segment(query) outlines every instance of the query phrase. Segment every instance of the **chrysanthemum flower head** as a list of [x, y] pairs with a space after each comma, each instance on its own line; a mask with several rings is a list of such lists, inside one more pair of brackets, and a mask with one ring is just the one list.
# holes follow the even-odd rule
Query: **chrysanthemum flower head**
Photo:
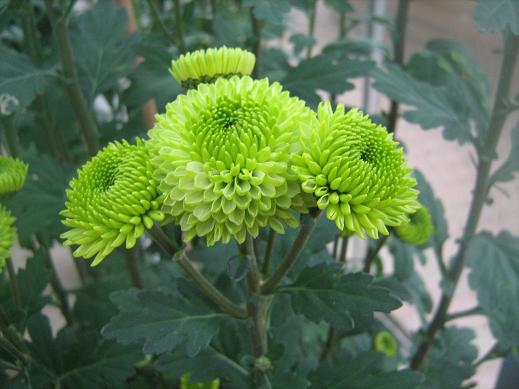
[[318, 106], [318, 128], [301, 137], [302, 150], [294, 159], [294, 168], [300, 179], [304, 192], [314, 194], [319, 209], [326, 210], [327, 217], [335, 222], [340, 230], [355, 231], [360, 237], [365, 238], [365, 232], [374, 239], [378, 238], [379, 233], [388, 234], [387, 226], [397, 226], [407, 221], [407, 215], [414, 212], [419, 206], [417, 199], [418, 191], [413, 188], [417, 183], [410, 175], [411, 169], [407, 167], [403, 151], [382, 126], [377, 125], [355, 108], [344, 114], [344, 106], [339, 105], [334, 113], [329, 102]]
[[79, 170], [76, 178], [71, 180], [67, 196], [66, 209], [60, 213], [64, 217], [63, 224], [71, 229], [61, 235], [67, 245], [75, 245], [79, 246], [74, 252], [74, 256], [88, 258], [95, 256], [92, 266], [96, 265], [115, 249], [125, 243], [127, 248], [133, 247], [146, 228], [152, 228], [154, 221], [163, 221], [165, 215], [160, 211], [161, 199], [157, 191], [157, 184], [154, 178], [149, 152], [142, 140], [138, 140], [134, 146], [124, 141], [110, 143]]
[[381, 331], [375, 336], [374, 342], [375, 350], [382, 353], [386, 354], [388, 357], [392, 357], [398, 350], [398, 344], [396, 340], [390, 332], [386, 331]]
[[409, 221], [396, 228], [395, 231], [398, 237], [402, 240], [408, 243], [418, 245], [426, 243], [432, 234], [434, 229], [431, 216], [428, 210], [425, 206], [421, 205], [415, 212], [409, 216]]
[[17, 159], [5, 156], [0, 156], [0, 196], [20, 190], [24, 185], [27, 174], [28, 169], [28, 165], [21, 161]]
[[0, 205], [0, 272], [5, 265], [5, 261], [10, 255], [10, 250], [14, 243], [15, 233], [15, 229], [13, 226], [15, 219], [10, 213], [4, 206]]
[[267, 225], [280, 233], [284, 232], [283, 222], [294, 228], [299, 223], [292, 213], [291, 208], [302, 210], [304, 206], [296, 176], [288, 165], [289, 154], [295, 146], [296, 134], [315, 120], [315, 114], [299, 99], [292, 97], [277, 83], [269, 85], [268, 80], [255, 81], [248, 77], [234, 77], [230, 79], [218, 79], [214, 84], [203, 84], [167, 105], [166, 113], [157, 117], [157, 124], [149, 133], [159, 187], [164, 196], [164, 211], [176, 219], [188, 240], [195, 236], [205, 237], [209, 245], [221, 240], [227, 243], [233, 236], [240, 244], [244, 241], [247, 233], [257, 237], [260, 228]]
[[200, 50], [181, 55], [177, 60], [173, 60], [170, 72], [176, 80], [180, 83], [187, 89], [196, 88], [199, 83], [210, 83], [220, 77], [229, 78], [235, 75], [242, 76], [250, 75], [255, 65], [255, 57], [253, 53], [237, 48], [228, 48], [224, 46], [220, 48], [212, 48], [205, 50]]

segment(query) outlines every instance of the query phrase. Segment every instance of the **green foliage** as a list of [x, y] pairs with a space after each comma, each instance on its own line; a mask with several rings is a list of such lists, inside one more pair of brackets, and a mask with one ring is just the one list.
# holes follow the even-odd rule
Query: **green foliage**
[[486, 232], [480, 233], [471, 240], [467, 255], [469, 259], [468, 264], [470, 268], [469, 281], [471, 288], [477, 291], [479, 305], [490, 321], [490, 326], [493, 334], [504, 347], [513, 347], [519, 345], [519, 324], [516, 319], [519, 313], [519, 238], [511, 235], [507, 230], [496, 235]]
[[311, 375], [312, 387], [320, 387], [330, 389], [338, 389], [347, 387], [353, 389], [373, 389], [385, 387], [390, 388], [396, 387], [409, 388], [417, 387], [421, 380], [420, 374], [409, 370], [393, 371], [385, 371], [384, 366], [384, 361], [385, 357], [382, 353], [370, 352], [365, 352], [354, 356], [346, 354], [340, 356], [341, 364], [326, 364]]
[[102, 330], [103, 335], [109, 338], [114, 338], [124, 344], [140, 343], [144, 353], [161, 353], [182, 346], [189, 357], [193, 357], [208, 346], [212, 338], [217, 334], [222, 321], [226, 319], [225, 315], [212, 310], [199, 299], [196, 305], [193, 296], [174, 290], [161, 289], [156, 291], [138, 291], [134, 290], [115, 292], [112, 296], [112, 300], [122, 312], [113, 318]]
[[502, 31], [506, 28], [510, 28], [515, 34], [519, 34], [519, 3], [515, 0], [501, 0], [497, 1], [491, 0], [479, 0], [479, 3], [475, 11], [474, 16], [482, 32], [498, 32]]
[[499, 182], [507, 182], [512, 181], [519, 170], [519, 122], [515, 127], [511, 129], [511, 148], [507, 158], [493, 173], [491, 176], [489, 184], [490, 186], [495, 184]]
[[368, 318], [376, 311], [388, 312], [398, 308], [401, 304], [398, 299], [390, 295], [389, 290], [373, 285], [373, 278], [366, 274], [361, 273], [342, 275], [336, 266], [323, 264], [304, 269], [294, 283], [279, 287], [277, 293], [287, 293], [291, 298], [294, 311], [305, 315], [308, 319], [317, 323], [323, 320], [339, 327], [350, 329], [355, 328], [357, 320], [362, 320]]
[[22, 107], [26, 107], [31, 103], [36, 95], [41, 94], [55, 73], [54, 69], [41, 69], [32, 65], [27, 55], [15, 51], [1, 44], [0, 45], [0, 56], [2, 60], [0, 64], [0, 95], [9, 95], [14, 96]]
[[465, 328], [451, 327], [447, 327], [439, 336], [424, 363], [424, 370], [425, 380], [418, 388], [429, 389], [456, 388], [461, 387], [463, 381], [474, 374], [475, 369], [472, 365], [477, 356], [477, 348], [471, 343], [475, 337], [473, 330]]

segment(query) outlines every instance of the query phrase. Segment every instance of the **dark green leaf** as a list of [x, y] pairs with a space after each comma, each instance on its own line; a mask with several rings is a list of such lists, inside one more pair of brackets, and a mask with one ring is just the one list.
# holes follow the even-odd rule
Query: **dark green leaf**
[[302, 98], [312, 105], [317, 105], [320, 99], [316, 92], [318, 90], [323, 90], [336, 95], [353, 88], [353, 84], [347, 81], [348, 78], [353, 78], [362, 76], [367, 74], [373, 66], [373, 62], [369, 61], [348, 59], [337, 60], [331, 55], [322, 54], [307, 60], [303, 60], [295, 67], [290, 70], [287, 75], [281, 82], [285, 88], [297, 96]]
[[502, 31], [508, 26], [514, 34], [519, 35], [519, 2], [516, 0], [479, 0], [479, 3], [475, 11], [474, 16], [482, 32], [497, 32]]
[[276, 25], [281, 25], [283, 21], [284, 14], [290, 10], [290, 2], [287, 0], [245, 0], [243, 4], [245, 6], [251, 6], [255, 8], [253, 8], [254, 16], [260, 20], [263, 20], [268, 23]]
[[334, 8], [336, 11], [341, 12], [351, 12], [354, 10], [352, 5], [346, 0], [325, 0], [326, 4]]
[[516, 126], [511, 131], [511, 149], [509, 153], [508, 157], [499, 168], [498, 167], [491, 176], [490, 181], [490, 185], [493, 185], [498, 182], [507, 182], [512, 181], [519, 170], [519, 121]]
[[120, 78], [125, 76], [132, 70], [136, 39], [136, 36], [126, 36], [127, 15], [124, 8], [117, 8], [114, 2], [106, 1], [99, 1], [92, 9], [79, 15], [72, 25], [71, 39], [82, 85], [88, 99], [92, 101], [96, 95], [114, 86]]
[[472, 118], [481, 137], [487, 129], [490, 113], [488, 80], [480, 65], [463, 45], [454, 41], [442, 39], [435, 39], [428, 42], [424, 50], [417, 53], [412, 56], [406, 68], [409, 73], [418, 80], [437, 86], [444, 86], [455, 100], [458, 111]]
[[384, 371], [383, 367], [385, 358], [383, 354], [369, 351], [361, 353], [355, 357], [346, 354], [336, 359], [341, 362], [335, 364], [327, 363], [318, 369], [311, 377], [312, 384], [315, 388], [338, 389], [370, 389], [393, 388], [416, 388], [421, 380], [421, 374], [409, 370], [391, 371]]
[[425, 377], [425, 381], [418, 387], [421, 389], [431, 389], [460, 388], [464, 380], [472, 376], [475, 370], [472, 364], [478, 354], [477, 349], [471, 342], [475, 336], [473, 330], [466, 328], [450, 327], [441, 332], [440, 336], [436, 339], [433, 347], [429, 352], [424, 362], [423, 370]]
[[141, 353], [135, 348], [118, 345], [112, 342], [103, 342], [96, 331], [85, 331], [79, 328], [67, 328], [60, 331], [55, 339], [53, 338], [48, 319], [42, 315], [32, 316], [29, 322], [28, 328], [31, 339], [29, 347], [33, 361], [28, 373], [33, 387], [45, 387], [46, 384], [67, 389], [82, 389], [116, 387], [120, 387], [133, 372], [132, 365], [143, 358]]
[[207, 347], [213, 338], [218, 333], [221, 322], [228, 317], [224, 314], [215, 312], [206, 306], [186, 298], [177, 291], [161, 289], [156, 291], [145, 290], [141, 291], [132, 290], [113, 293], [112, 301], [120, 308], [120, 314], [114, 317], [102, 330], [103, 335], [109, 338], [115, 338], [119, 342], [125, 344], [135, 343], [143, 344], [143, 353], [162, 353], [183, 346], [190, 357], [194, 356]]
[[417, 188], [420, 192], [419, 199], [422, 204], [429, 210], [434, 227], [434, 231], [429, 241], [430, 244], [437, 249], [440, 250], [443, 245], [448, 238], [448, 227], [443, 205], [440, 199], [436, 197], [431, 186], [427, 181], [424, 176], [419, 170], [415, 169], [414, 174], [417, 180]]
[[459, 112], [460, 96], [451, 93], [456, 92], [456, 88], [447, 88], [443, 86], [436, 86], [417, 80], [397, 65], [391, 64], [386, 64], [386, 72], [378, 68], [371, 73], [375, 80], [374, 87], [395, 101], [415, 107], [415, 109], [404, 112], [403, 117], [410, 122], [419, 124], [424, 129], [443, 127], [443, 136], [449, 140], [456, 140], [461, 144], [472, 140], [469, 119], [465, 111]]
[[63, 230], [58, 213], [64, 209], [65, 197], [65, 190], [68, 185], [68, 181], [73, 171], [72, 167], [56, 161], [47, 156], [25, 158], [29, 166], [29, 173], [24, 188], [15, 196], [8, 200], [7, 205], [16, 217], [16, 226], [22, 244], [26, 244], [34, 233], [41, 232], [48, 236], [57, 236]]
[[[0, 58], [3, 58], [0, 62], [0, 96], [5, 95], [10, 95], [15, 97], [20, 105], [27, 106], [31, 103], [35, 96], [42, 93], [48, 83], [55, 74], [55, 71], [51, 69], [40, 69], [33, 66], [27, 56], [10, 49], [0, 44]], [[16, 102], [10, 110], [15, 109]]]
[[173, 379], [179, 379], [185, 372], [193, 372], [191, 377], [193, 381], [208, 381], [216, 378], [220, 378], [225, 383], [226, 387], [237, 389], [247, 388], [250, 381], [247, 370], [239, 364], [213, 348], [209, 348], [202, 351], [197, 355], [193, 357], [189, 357], [181, 350], [177, 350], [173, 352], [162, 355], [157, 361], [155, 365], [157, 369]]
[[325, 321], [338, 327], [351, 329], [356, 327], [355, 320], [362, 320], [371, 315], [376, 311], [388, 312], [401, 306], [401, 302], [386, 289], [373, 284], [373, 277], [364, 273], [349, 274], [345, 275], [340, 274], [338, 267], [328, 264], [322, 264], [305, 269], [293, 284], [278, 287], [278, 293], [285, 293], [289, 295], [295, 312], [304, 314], [310, 320], [316, 322]]
[[511, 235], [507, 230], [496, 235], [485, 232], [480, 233], [471, 240], [467, 254], [468, 265], [471, 269], [469, 276], [469, 283], [472, 288], [477, 291], [479, 305], [489, 318], [492, 332], [503, 346], [519, 346], [519, 309], [519, 238]]
[[294, 45], [293, 50], [295, 55], [298, 55], [305, 49], [313, 47], [316, 43], [316, 41], [314, 37], [299, 33], [295, 33], [297, 34], [293, 34], [290, 38], [290, 42]]

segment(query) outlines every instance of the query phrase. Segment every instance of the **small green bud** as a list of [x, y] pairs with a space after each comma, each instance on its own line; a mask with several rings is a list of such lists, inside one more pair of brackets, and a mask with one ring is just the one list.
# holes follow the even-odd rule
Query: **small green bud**
[[259, 356], [255, 361], [254, 367], [259, 371], [265, 373], [271, 368], [272, 364], [270, 360], [270, 359], [265, 356]]
[[396, 228], [395, 231], [398, 237], [405, 242], [412, 244], [418, 245], [426, 243], [433, 233], [434, 229], [431, 216], [427, 208], [422, 205], [417, 211], [409, 216], [409, 222]]
[[396, 353], [398, 349], [398, 345], [396, 340], [390, 332], [386, 331], [380, 331], [376, 336], [374, 342], [374, 346], [376, 351], [386, 354], [388, 357], [392, 357]]
[[27, 174], [28, 169], [28, 165], [21, 161], [17, 159], [5, 156], [0, 156], [0, 196], [15, 192], [21, 189], [25, 182]]
[[13, 226], [15, 219], [6, 208], [2, 205], [0, 205], [0, 273], [5, 265], [5, 261], [10, 255], [10, 250], [14, 243], [15, 235], [16, 231]]

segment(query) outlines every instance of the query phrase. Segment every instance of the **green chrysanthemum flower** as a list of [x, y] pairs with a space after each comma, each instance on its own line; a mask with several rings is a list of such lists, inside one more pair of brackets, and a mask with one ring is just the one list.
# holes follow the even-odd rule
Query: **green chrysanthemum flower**
[[427, 208], [422, 205], [415, 212], [409, 216], [409, 222], [401, 225], [394, 230], [400, 239], [408, 243], [418, 245], [426, 243], [432, 234], [434, 229], [431, 216]]
[[27, 174], [28, 169], [28, 165], [21, 161], [17, 159], [9, 157], [4, 156], [0, 156], [0, 195], [4, 195], [10, 193], [15, 192], [21, 189], [24, 185]]
[[314, 113], [299, 99], [292, 97], [277, 83], [270, 85], [268, 80], [255, 81], [248, 77], [227, 79], [219, 79], [213, 84], [201, 84], [198, 88], [178, 97], [175, 102], [168, 104], [166, 113], [157, 117], [157, 124], [150, 132], [150, 146], [154, 151], [153, 162], [156, 168], [156, 179], [161, 182], [159, 187], [164, 196], [164, 210], [176, 219], [188, 240], [196, 236], [206, 237], [209, 246], [220, 240], [227, 243], [233, 236], [240, 244], [244, 241], [247, 233], [257, 236], [261, 227], [268, 225], [280, 233], [284, 232], [283, 222], [294, 228], [299, 223], [292, 213], [291, 208], [303, 211], [304, 206], [297, 178], [288, 163], [288, 155], [295, 147], [296, 133], [311, 124], [315, 117]]
[[355, 231], [360, 237], [365, 238], [364, 230], [370, 237], [377, 239], [379, 233], [388, 234], [387, 226], [397, 226], [407, 221], [407, 215], [415, 211], [419, 206], [417, 199], [418, 191], [413, 188], [417, 182], [409, 174], [413, 170], [407, 167], [403, 151], [382, 126], [376, 125], [355, 108], [344, 114], [344, 106], [339, 105], [334, 113], [329, 102], [318, 106], [318, 128], [308, 134], [303, 134], [301, 138], [302, 152], [294, 158], [294, 169], [298, 174], [304, 192], [314, 194], [319, 208], [326, 211], [327, 217], [335, 222], [340, 230]]
[[255, 57], [253, 53], [237, 48], [232, 48], [222, 47], [217, 49], [213, 48], [205, 50], [201, 50], [181, 55], [179, 59], [173, 60], [170, 72], [178, 82], [187, 89], [196, 88], [198, 84], [214, 82], [219, 77], [229, 78], [235, 75], [242, 76], [250, 75], [255, 65]]
[[389, 357], [391, 357], [396, 353], [398, 349], [398, 344], [396, 340], [390, 332], [386, 331], [380, 331], [376, 336], [374, 342], [375, 350], [385, 354]]
[[125, 142], [114, 142], [108, 145], [80, 169], [76, 178], [72, 179], [67, 195], [66, 209], [60, 213], [65, 218], [62, 223], [71, 229], [61, 235], [67, 245], [79, 245], [73, 256], [89, 258], [95, 256], [92, 266], [97, 265], [116, 248], [125, 243], [127, 248], [133, 247], [146, 228], [152, 228], [154, 221], [163, 221], [165, 215], [160, 211], [161, 201], [156, 188], [157, 184], [152, 176], [153, 170], [148, 150], [140, 139], [133, 146]]
[[13, 226], [15, 219], [10, 213], [4, 206], [0, 205], [0, 272], [5, 265], [5, 261], [10, 255], [10, 250], [14, 243], [15, 233], [15, 229]]

